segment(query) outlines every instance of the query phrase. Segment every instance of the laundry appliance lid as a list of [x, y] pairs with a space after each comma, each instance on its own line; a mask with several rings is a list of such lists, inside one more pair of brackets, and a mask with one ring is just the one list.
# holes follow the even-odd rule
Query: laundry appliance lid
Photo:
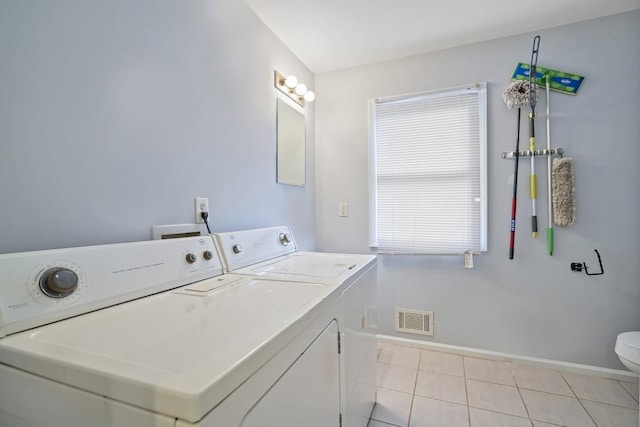
[[617, 354], [623, 357], [636, 363], [640, 363], [640, 331], [635, 331], [631, 332], [627, 332], [619, 334], [616, 341], [615, 350]]
[[321, 283], [342, 283], [349, 277], [357, 273], [365, 267], [375, 263], [375, 255], [360, 255], [313, 252], [296, 252], [280, 257], [237, 270], [233, 272], [282, 279], [305, 281], [317, 281]]
[[308, 283], [283, 282], [231, 275], [224, 275], [191, 285], [16, 334], [0, 340], [0, 362], [72, 386], [156, 412], [194, 422], [200, 419], [250, 376], [305, 327], [322, 308], [327, 292], [327, 286]]

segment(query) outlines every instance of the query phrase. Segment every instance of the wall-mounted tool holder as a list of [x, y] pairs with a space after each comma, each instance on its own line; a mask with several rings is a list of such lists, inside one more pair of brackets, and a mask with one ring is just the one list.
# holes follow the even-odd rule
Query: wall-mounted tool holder
[[[516, 218], [518, 171], [519, 158], [524, 157], [529, 158], [531, 172], [529, 176], [532, 217], [532, 237], [536, 238], [538, 234], [537, 201], [537, 178], [535, 170], [535, 157], [545, 157], [547, 164], [547, 205], [548, 210], [547, 249], [549, 256], [553, 255], [554, 239], [554, 225], [564, 226], [572, 225], [575, 218], [575, 208], [573, 166], [572, 158], [552, 159], [553, 154], [563, 158], [563, 149], [551, 147], [550, 114], [550, 90], [566, 94], [576, 95], [585, 77], [579, 75], [543, 67], [537, 65], [540, 42], [540, 36], [536, 35], [533, 40], [530, 64], [518, 62], [511, 76], [511, 82], [503, 94], [503, 98], [508, 108], [518, 107], [516, 143], [516, 151], [502, 153], [502, 159], [515, 159], [513, 194], [511, 208], [509, 258], [514, 259], [514, 249]], [[536, 149], [535, 142], [534, 122], [536, 116], [537, 90], [538, 86], [546, 90], [546, 149]], [[529, 122], [529, 150], [519, 150], [521, 108], [530, 107]], [[572, 173], [565, 173], [569, 168]]]
[[599, 264], [600, 266], [600, 272], [596, 273], [589, 273], [588, 270], [587, 266], [585, 262], [579, 263], [571, 263], [571, 270], [573, 271], [580, 272], [584, 270], [585, 273], [590, 276], [595, 275], [600, 275], [604, 274], [604, 272], [601, 257], [597, 249], [594, 249], [597, 255]]
[[518, 151], [502, 152], [501, 156], [504, 159], [515, 159], [517, 154], [517, 157], [519, 157], [542, 156], [558, 155], [562, 157], [564, 154], [563, 148], [552, 148], [548, 149], [537, 149], [532, 151], [530, 150], [522, 150]]

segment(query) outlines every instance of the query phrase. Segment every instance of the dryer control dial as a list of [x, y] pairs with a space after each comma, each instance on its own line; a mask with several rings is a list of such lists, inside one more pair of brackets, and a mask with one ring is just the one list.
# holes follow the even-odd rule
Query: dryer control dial
[[188, 263], [191, 264], [195, 263], [197, 261], [197, 257], [196, 255], [192, 253], [188, 253], [185, 258]]
[[287, 233], [280, 233], [279, 238], [280, 242], [283, 246], [287, 246], [291, 241], [291, 238], [289, 234]]
[[206, 250], [205, 252], [204, 250], [203, 256], [205, 260], [211, 260], [213, 257], [214, 256], [212, 251], [208, 250]]
[[235, 254], [238, 254], [242, 252], [242, 246], [240, 244], [237, 244], [233, 245], [232, 249]]
[[39, 287], [44, 294], [53, 298], [63, 298], [73, 293], [78, 288], [78, 275], [73, 271], [66, 268], [56, 267], [58, 268], [52, 268], [44, 272], [40, 279]]

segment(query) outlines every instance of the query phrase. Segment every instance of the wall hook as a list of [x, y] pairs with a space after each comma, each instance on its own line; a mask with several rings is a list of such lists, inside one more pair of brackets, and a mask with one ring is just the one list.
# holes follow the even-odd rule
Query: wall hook
[[597, 255], [599, 264], [600, 266], [600, 272], [596, 273], [589, 273], [588, 270], [587, 266], [585, 262], [581, 263], [571, 263], [571, 270], [574, 271], [580, 272], [580, 271], [584, 270], [586, 274], [590, 276], [595, 275], [600, 275], [604, 274], [604, 271], [602, 263], [601, 257], [597, 249], [594, 249]]

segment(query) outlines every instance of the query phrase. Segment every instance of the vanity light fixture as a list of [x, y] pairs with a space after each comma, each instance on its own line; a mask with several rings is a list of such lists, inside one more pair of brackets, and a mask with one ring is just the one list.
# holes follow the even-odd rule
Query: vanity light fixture
[[276, 70], [274, 72], [274, 86], [303, 107], [305, 106], [305, 102], [313, 102], [315, 98], [315, 92], [308, 90], [307, 86], [303, 83], [298, 82], [298, 79], [294, 76], [286, 76]]

